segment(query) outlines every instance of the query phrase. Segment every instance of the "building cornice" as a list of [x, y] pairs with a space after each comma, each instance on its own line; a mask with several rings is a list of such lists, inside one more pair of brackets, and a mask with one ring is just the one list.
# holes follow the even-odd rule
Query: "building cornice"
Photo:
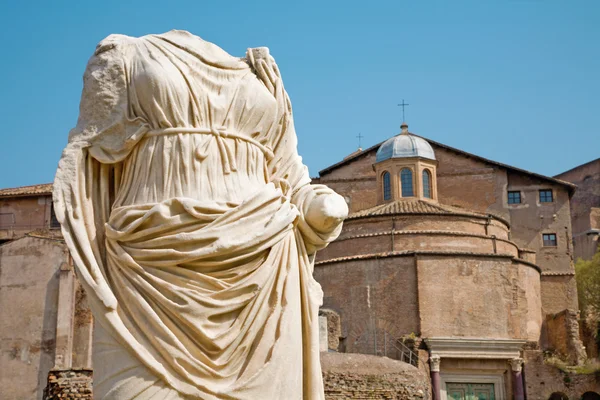
[[315, 266], [322, 266], [328, 264], [345, 262], [359, 260], [399, 257], [426, 255], [431, 256], [461, 256], [470, 257], [493, 258], [505, 258], [525, 265], [534, 269], [541, 274], [541, 268], [535, 264], [508, 254], [485, 253], [481, 253], [457, 251], [430, 251], [424, 250], [412, 251], [401, 251], [387, 252], [372, 254], [366, 254], [351, 256], [339, 257], [315, 262]]
[[443, 358], [495, 359], [514, 359], [520, 357], [520, 353], [527, 340], [523, 339], [501, 339], [479, 338], [436, 337], [424, 338], [431, 354]]

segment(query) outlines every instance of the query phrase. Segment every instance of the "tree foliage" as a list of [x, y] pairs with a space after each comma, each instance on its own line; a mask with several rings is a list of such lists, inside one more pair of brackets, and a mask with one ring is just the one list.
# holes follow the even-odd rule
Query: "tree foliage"
[[580, 310], [589, 327], [596, 333], [600, 322], [600, 249], [591, 260], [586, 260], [578, 259], [575, 265], [576, 278]]

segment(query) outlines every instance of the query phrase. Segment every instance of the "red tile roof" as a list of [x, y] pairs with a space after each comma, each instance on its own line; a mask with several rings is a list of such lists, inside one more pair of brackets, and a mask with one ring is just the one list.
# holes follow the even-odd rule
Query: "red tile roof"
[[47, 195], [51, 195], [53, 186], [51, 182], [46, 184], [42, 184], [26, 186], [11, 188], [0, 189], [0, 198], [4, 197], [21, 197], [28, 196]]
[[409, 200], [398, 200], [393, 202], [381, 204], [371, 208], [359, 211], [349, 215], [347, 219], [356, 219], [388, 215], [411, 214], [455, 215], [482, 218], [493, 218], [500, 221], [508, 226], [508, 222], [502, 218], [492, 214], [484, 214], [462, 209], [457, 207], [449, 206], [418, 199], [413, 199]]

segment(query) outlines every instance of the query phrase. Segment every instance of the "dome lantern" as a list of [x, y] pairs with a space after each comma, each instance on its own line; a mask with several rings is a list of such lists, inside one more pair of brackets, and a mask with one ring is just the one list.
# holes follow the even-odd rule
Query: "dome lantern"
[[437, 202], [437, 189], [436, 174], [437, 162], [433, 148], [426, 140], [410, 133], [406, 123], [401, 124], [401, 133], [385, 141], [379, 148], [376, 154], [376, 160], [373, 167], [376, 172], [379, 191], [378, 198], [379, 204], [402, 199], [426, 199]]

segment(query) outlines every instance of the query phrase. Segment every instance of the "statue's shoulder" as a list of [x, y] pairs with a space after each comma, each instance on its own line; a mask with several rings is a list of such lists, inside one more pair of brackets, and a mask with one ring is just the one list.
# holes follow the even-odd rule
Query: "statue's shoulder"
[[115, 49], [119, 46], [123, 44], [128, 43], [135, 39], [135, 38], [120, 34], [111, 34], [97, 44], [94, 54], [96, 56], [111, 50]]

